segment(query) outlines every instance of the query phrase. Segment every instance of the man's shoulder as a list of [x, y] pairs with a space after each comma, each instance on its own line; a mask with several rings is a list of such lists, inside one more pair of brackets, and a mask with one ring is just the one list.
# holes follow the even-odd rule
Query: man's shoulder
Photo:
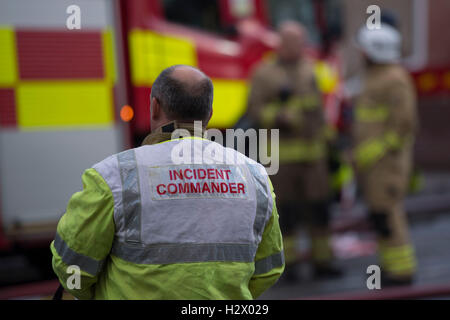
[[114, 154], [109, 156], [98, 162], [93, 165], [92, 168], [99, 172], [99, 173], [103, 175], [106, 171], [111, 171], [118, 170], [119, 168], [119, 162], [123, 162], [134, 161], [135, 157], [134, 151], [139, 148], [132, 148]]
[[405, 68], [400, 65], [389, 65], [391, 66], [386, 66], [382, 68], [376, 69], [375, 76], [370, 79], [373, 81], [379, 82], [380, 85], [389, 88], [393, 86], [399, 85], [403, 85], [409, 82], [411, 77]]
[[393, 84], [404, 85], [408, 85], [412, 84], [412, 77], [410, 74], [403, 66], [399, 65], [395, 65], [390, 69], [388, 74]]
[[[127, 149], [111, 155], [107, 157], [93, 165], [93, 169], [94, 167], [103, 166], [107, 166], [116, 165], [120, 162], [135, 161], [136, 157], [136, 152], [138, 152], [141, 150], [148, 148], [157, 148], [163, 144], [155, 144], [153, 145], [146, 145], [134, 148]], [[172, 140], [170, 140], [166, 142], [170, 142]]]
[[[109, 156], [93, 165], [92, 168], [94, 169], [104, 177], [115, 175], [115, 174], [120, 172], [120, 167], [129, 163], [136, 163], [136, 153], [143, 151], [148, 155], [149, 149], [158, 149], [168, 147], [170, 148], [174, 143], [185, 142], [193, 142], [189, 140], [179, 139], [181, 140], [169, 140], [163, 143], [151, 145], [147, 145], [135, 148], [128, 149], [118, 153]], [[252, 175], [267, 176], [267, 172], [263, 165], [232, 148], [226, 147], [214, 141], [203, 139], [201, 142], [215, 145], [215, 148], [209, 148], [209, 150], [219, 148], [223, 149], [224, 163], [230, 163], [238, 165], [244, 165], [250, 168]], [[160, 153], [158, 151], [154, 154]]]

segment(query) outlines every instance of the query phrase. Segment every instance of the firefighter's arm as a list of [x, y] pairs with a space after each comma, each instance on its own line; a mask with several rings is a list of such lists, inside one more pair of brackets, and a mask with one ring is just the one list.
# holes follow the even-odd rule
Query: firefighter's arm
[[390, 111], [387, 123], [388, 130], [387, 133], [391, 138], [390, 146], [394, 149], [402, 147], [403, 144], [412, 138], [418, 127], [418, 120], [416, 104], [416, 96], [412, 84], [408, 82], [403, 82], [399, 84], [391, 86], [387, 98], [387, 102], [390, 107]]
[[[99, 173], [93, 169], [87, 169], [82, 176], [83, 190], [74, 194], [69, 201], [66, 212], [58, 223], [55, 239], [51, 244], [51, 250], [53, 255], [52, 266], [61, 283], [68, 292], [80, 299], [89, 299], [93, 297], [96, 283], [104, 262], [110, 251], [114, 237], [115, 229], [113, 217], [114, 209], [114, 202], [111, 190]], [[78, 267], [80, 272], [80, 281], [76, 280]], [[71, 268], [68, 266], [76, 266]]]
[[279, 226], [279, 218], [275, 201], [275, 195], [271, 182], [270, 187], [273, 200], [273, 205], [272, 214], [264, 229], [261, 242], [256, 253], [255, 262], [255, 271], [249, 283], [249, 288], [254, 299], [257, 298], [266, 290], [276, 283], [283, 272], [285, 267], [282, 235]]

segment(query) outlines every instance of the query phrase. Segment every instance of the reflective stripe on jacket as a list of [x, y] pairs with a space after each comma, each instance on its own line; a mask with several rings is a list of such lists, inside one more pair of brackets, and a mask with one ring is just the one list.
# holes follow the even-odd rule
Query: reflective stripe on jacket
[[[83, 190], [73, 195], [65, 213], [58, 225], [55, 241], [51, 245], [53, 256], [53, 268], [67, 291], [81, 299], [254, 299], [277, 281], [284, 268], [284, 255], [273, 189], [263, 167], [235, 151], [207, 140], [184, 138], [129, 150], [110, 157], [88, 169], [83, 175]], [[81, 289], [69, 289], [67, 282], [72, 274], [66, 272], [69, 265], [77, 265], [81, 270]], [[187, 163], [177, 164], [171, 159], [176, 152], [189, 159]], [[228, 159], [233, 157], [235, 161], [219, 161], [216, 155], [222, 151]]]

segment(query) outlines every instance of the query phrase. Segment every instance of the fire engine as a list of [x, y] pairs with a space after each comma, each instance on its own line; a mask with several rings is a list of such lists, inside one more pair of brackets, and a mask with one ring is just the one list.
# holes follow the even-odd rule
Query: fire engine
[[[0, 14], [0, 86], [0, 127], [1, 213], [0, 248], [6, 250], [13, 245], [46, 246], [53, 237], [56, 225], [71, 195], [81, 188], [80, 177], [83, 170], [109, 155], [140, 144], [144, 136], [149, 133], [149, 95], [153, 81], [164, 68], [174, 64], [185, 64], [197, 66], [212, 78], [214, 86], [214, 113], [209, 126], [222, 129], [233, 127], [246, 110], [247, 80], [253, 66], [277, 45], [277, 37], [270, 27], [268, 2], [260, 0], [228, 0], [206, 1], [172, 0], [88, 0], [66, 1], [46, 0], [30, 2], [2, 0]], [[66, 25], [68, 5], [78, 5], [80, 13], [80, 29], [69, 30]], [[311, 1], [310, 10], [316, 10]], [[311, 49], [311, 56], [318, 53]]]

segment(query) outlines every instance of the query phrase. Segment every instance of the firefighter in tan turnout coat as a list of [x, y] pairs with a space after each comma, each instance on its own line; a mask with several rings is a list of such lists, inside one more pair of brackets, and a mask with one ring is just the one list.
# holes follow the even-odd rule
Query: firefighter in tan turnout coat
[[401, 37], [397, 30], [386, 24], [382, 24], [381, 29], [370, 30], [363, 26], [357, 36], [357, 42], [364, 55], [367, 67], [363, 81], [363, 89], [356, 101], [354, 135], [354, 158], [363, 195], [369, 210], [369, 216], [378, 238], [378, 250], [384, 283], [389, 284], [411, 283], [416, 267], [415, 253], [408, 234], [408, 226], [403, 206], [403, 201], [406, 193], [412, 165], [412, 152], [414, 137], [417, 128], [416, 97], [412, 81], [408, 73], [398, 63], [400, 55]]
[[[280, 222], [285, 238], [285, 250], [288, 267], [295, 259], [295, 230], [301, 217], [307, 218], [315, 276], [339, 275], [339, 270], [332, 266], [332, 252], [330, 247], [328, 225], [329, 221], [328, 202], [330, 197], [329, 176], [326, 158], [326, 126], [320, 95], [314, 76], [313, 63], [302, 54], [306, 35], [304, 28], [296, 22], [286, 21], [279, 27], [280, 43], [276, 57], [257, 66], [252, 75], [251, 86], [248, 104], [248, 115], [259, 128], [280, 129], [279, 155], [280, 167], [278, 173], [272, 177], [272, 182], [278, 191], [277, 196], [280, 209]], [[294, 279], [298, 278], [289, 266], [286, 271]]]

